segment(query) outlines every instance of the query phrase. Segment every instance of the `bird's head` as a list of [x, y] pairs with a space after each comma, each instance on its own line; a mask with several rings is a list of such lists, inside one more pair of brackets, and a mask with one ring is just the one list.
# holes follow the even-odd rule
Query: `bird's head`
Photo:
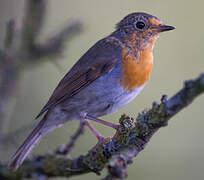
[[140, 49], [146, 48], [150, 44], [154, 45], [155, 42], [160, 33], [168, 31], [175, 29], [173, 26], [169, 26], [164, 24], [156, 17], [146, 13], [142, 13], [141, 12], [137, 13], [133, 13], [128, 15], [123, 19], [116, 25], [116, 30], [120, 35], [123, 40], [124, 41], [133, 45]]

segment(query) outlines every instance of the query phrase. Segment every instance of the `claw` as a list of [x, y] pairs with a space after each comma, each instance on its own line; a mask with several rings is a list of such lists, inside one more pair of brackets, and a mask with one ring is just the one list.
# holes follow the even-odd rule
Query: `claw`
[[106, 138], [102, 136], [99, 138], [98, 137], [98, 141], [97, 144], [89, 151], [94, 152], [96, 152], [98, 147], [106, 142], [111, 142], [112, 141], [112, 137], [108, 137]]

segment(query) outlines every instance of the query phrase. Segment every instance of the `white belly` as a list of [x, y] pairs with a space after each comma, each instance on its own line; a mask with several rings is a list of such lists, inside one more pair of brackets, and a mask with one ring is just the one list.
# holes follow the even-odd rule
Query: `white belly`
[[133, 91], [124, 91], [121, 95], [116, 97], [115, 100], [115, 102], [112, 108], [112, 112], [110, 113], [113, 113], [120, 109], [126, 105], [130, 102], [142, 91], [146, 84], [144, 84], [144, 85], [138, 88], [137, 88]]

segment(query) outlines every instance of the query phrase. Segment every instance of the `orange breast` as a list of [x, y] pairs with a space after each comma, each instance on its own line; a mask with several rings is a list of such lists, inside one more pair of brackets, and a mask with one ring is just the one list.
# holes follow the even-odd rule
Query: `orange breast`
[[135, 56], [128, 54], [128, 52], [125, 47], [122, 50], [122, 61], [123, 79], [122, 78], [121, 81], [123, 85], [124, 89], [127, 89], [131, 91], [138, 87], [142, 86], [143, 85], [149, 80], [151, 72], [152, 72], [153, 63], [152, 46], [149, 46], [149, 47], [142, 51], [141, 51], [139, 56], [137, 59]]

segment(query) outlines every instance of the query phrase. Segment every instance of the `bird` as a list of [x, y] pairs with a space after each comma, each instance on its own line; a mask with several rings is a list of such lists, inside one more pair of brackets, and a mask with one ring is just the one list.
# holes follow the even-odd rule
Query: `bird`
[[106, 115], [114, 113], [126, 105], [136, 97], [143, 89], [149, 80], [152, 71], [153, 63], [153, 48], [157, 39], [161, 33], [175, 29], [173, 26], [166, 25], [156, 17], [147, 13], [141, 12], [134, 12], [124, 17], [116, 26], [114, 32], [94, 44], [76, 63], [62, 79], [57, 86], [48, 101], [36, 117], [36, 119], [43, 115], [44, 115], [42, 119], [12, 157], [9, 162], [8, 167], [16, 171], [31, 151], [43, 136], [71, 120], [79, 120], [84, 122], [96, 136], [99, 142], [105, 139], [94, 127], [89, 121], [94, 121], [113, 128], [117, 130], [121, 126], [98, 118]]

